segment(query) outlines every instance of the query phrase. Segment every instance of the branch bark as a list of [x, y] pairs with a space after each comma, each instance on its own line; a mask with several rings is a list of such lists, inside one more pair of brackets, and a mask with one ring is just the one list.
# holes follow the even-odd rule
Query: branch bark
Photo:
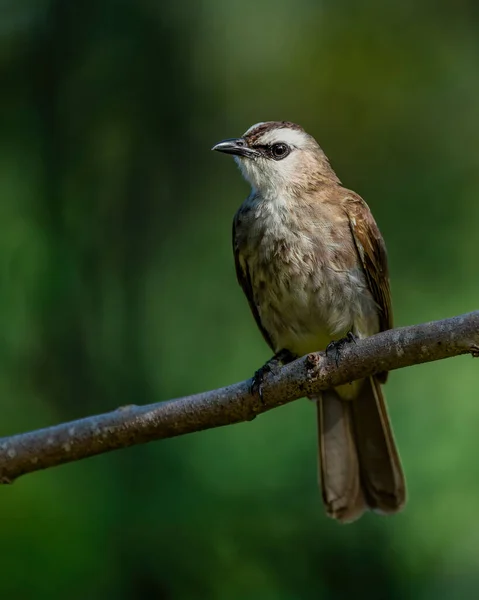
[[479, 357], [479, 310], [468, 314], [434, 322], [390, 330], [344, 347], [338, 368], [323, 352], [313, 353], [301, 358], [266, 376], [263, 391], [263, 400], [250, 392], [251, 379], [222, 388], [170, 401], [141, 406], [133, 405], [119, 408], [115, 411], [0, 439], [0, 483], [11, 483], [21, 475], [121, 448], [254, 419], [257, 415], [284, 404], [327, 388], [346, 383], [383, 371], [388, 371], [468, 353]]

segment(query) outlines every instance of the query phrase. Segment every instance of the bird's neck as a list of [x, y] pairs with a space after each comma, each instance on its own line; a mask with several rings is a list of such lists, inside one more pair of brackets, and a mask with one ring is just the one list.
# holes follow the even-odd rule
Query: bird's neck
[[284, 214], [291, 210], [302, 207], [306, 204], [310, 204], [312, 200], [328, 196], [331, 189], [340, 186], [339, 180], [327, 178], [314, 180], [314, 185], [305, 183], [300, 185], [262, 186], [259, 188], [252, 186], [250, 195], [248, 199], [248, 203], [263, 209], [269, 212], [274, 212]]

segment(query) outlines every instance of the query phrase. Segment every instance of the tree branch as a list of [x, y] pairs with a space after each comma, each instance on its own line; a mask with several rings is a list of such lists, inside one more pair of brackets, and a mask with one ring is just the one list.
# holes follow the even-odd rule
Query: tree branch
[[263, 400], [250, 392], [251, 379], [222, 388], [170, 401], [141, 406], [133, 405], [120, 408], [112, 412], [9, 437], [0, 438], [0, 483], [10, 483], [23, 474], [81, 459], [120, 448], [254, 419], [259, 414], [304, 396], [312, 395], [320, 390], [350, 382], [378, 372], [392, 370], [469, 353], [479, 357], [479, 310], [465, 315], [419, 325], [390, 330], [345, 346], [338, 367], [323, 353], [312, 353], [266, 375], [263, 390]]

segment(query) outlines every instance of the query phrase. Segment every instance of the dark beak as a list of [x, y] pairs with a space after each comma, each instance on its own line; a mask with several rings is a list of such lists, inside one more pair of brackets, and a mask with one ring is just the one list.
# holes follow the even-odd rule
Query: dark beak
[[243, 138], [234, 138], [230, 139], [224, 140], [213, 146], [212, 150], [217, 151], [224, 153], [242, 157], [250, 158], [254, 158], [259, 155], [258, 151], [249, 147], [246, 142]]

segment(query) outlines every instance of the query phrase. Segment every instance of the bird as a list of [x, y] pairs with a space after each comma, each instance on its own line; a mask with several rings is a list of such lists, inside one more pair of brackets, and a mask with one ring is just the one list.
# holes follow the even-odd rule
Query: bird
[[[312, 352], [333, 350], [337, 361], [343, 344], [393, 328], [393, 321], [387, 253], [384, 241], [368, 205], [358, 194], [344, 187], [317, 141], [299, 125], [288, 121], [268, 121], [254, 124], [241, 137], [225, 139], [213, 146], [212, 150], [233, 156], [243, 176], [251, 187], [251, 192], [236, 212], [233, 222], [233, 246], [237, 279], [245, 294], [257, 325], [275, 356], [254, 374], [253, 387], [261, 393], [261, 382], [267, 370]], [[319, 460], [319, 476], [326, 515], [342, 523], [352, 523], [369, 510], [382, 514], [393, 514], [401, 510], [406, 502], [406, 482], [382, 390], [389, 373], [382, 372], [358, 381], [322, 391], [311, 398], [317, 405]]]

